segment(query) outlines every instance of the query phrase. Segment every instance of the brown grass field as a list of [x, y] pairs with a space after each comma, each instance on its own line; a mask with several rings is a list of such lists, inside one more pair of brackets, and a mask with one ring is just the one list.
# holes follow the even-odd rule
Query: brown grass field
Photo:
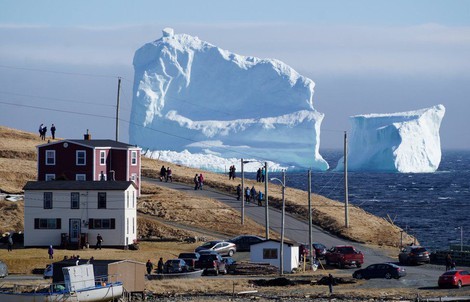
[[[252, 220], [246, 218], [243, 230], [239, 229], [240, 214], [215, 200], [187, 195], [180, 192], [152, 185], [144, 182], [142, 186], [142, 196], [138, 201], [138, 232], [140, 236], [162, 238], [174, 241], [160, 242], [140, 242], [138, 251], [112, 249], [94, 250], [55, 250], [55, 260], [74, 254], [84, 259], [92, 256], [98, 259], [131, 259], [143, 262], [150, 258], [155, 264], [160, 256], [166, 259], [176, 257], [181, 251], [192, 251], [198, 243], [192, 244], [184, 243], [181, 239], [190, 236], [200, 236], [210, 234], [229, 237], [244, 233], [264, 236], [264, 227]], [[385, 219], [374, 216], [357, 207], [350, 206], [350, 228], [344, 228], [344, 212], [342, 203], [317, 195], [312, 195], [313, 222], [327, 231], [352, 240], [381, 248], [395, 254], [399, 243], [401, 229]], [[22, 189], [26, 182], [36, 180], [36, 146], [43, 143], [36, 134], [0, 126], [0, 190], [5, 193], [22, 193]], [[254, 289], [247, 278], [230, 280], [205, 278], [181, 282], [175, 281], [147, 281], [147, 289], [159, 294], [186, 293], [217, 293], [230, 295], [235, 288], [235, 292]], [[44, 268], [49, 262], [46, 248], [24, 248], [15, 246], [13, 252], [7, 252], [6, 248], [0, 250], [0, 260], [6, 262], [11, 273], [28, 274], [35, 268]], [[174, 181], [192, 184], [192, 177], [200, 170], [142, 157], [142, 175], [148, 177], [156, 177], [162, 165], [172, 167]], [[3, 217], [0, 223], [0, 233], [23, 231], [23, 202], [0, 201], [0, 209]], [[286, 188], [286, 211], [304, 218], [307, 218], [307, 192], [291, 188]], [[313, 297], [325, 295], [328, 287], [322, 286], [301, 285], [287, 291], [282, 288], [258, 288], [258, 290], [280, 296], [296, 295]], [[205, 185], [214, 189], [234, 194], [238, 180], [229, 181], [227, 175], [204, 171], [206, 180]], [[416, 291], [397, 288], [382, 291], [354, 290], [355, 296], [365, 298], [414, 296]], [[280, 208], [281, 196], [281, 187], [270, 183], [270, 205]], [[343, 285], [334, 290], [337, 296], [350, 295], [356, 285]], [[328, 271], [319, 270], [294, 276], [313, 279], [323, 277]], [[207, 216], [220, 217], [209, 222], [197, 218]], [[258, 185], [253, 180], [245, 180], [247, 186]], [[412, 241], [412, 237], [405, 234], [404, 238], [405, 242]], [[272, 237], [279, 236], [273, 232]]]

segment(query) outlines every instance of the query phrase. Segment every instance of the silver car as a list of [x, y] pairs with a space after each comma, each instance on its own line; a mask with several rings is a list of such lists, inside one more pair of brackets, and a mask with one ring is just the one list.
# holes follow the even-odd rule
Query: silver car
[[236, 245], [233, 243], [225, 241], [209, 241], [200, 246], [195, 249], [195, 252], [199, 252], [207, 250], [211, 251], [215, 251], [221, 255], [227, 255], [230, 257], [232, 257], [236, 251]]
[[0, 278], [4, 278], [4, 277], [8, 276], [8, 268], [6, 264], [4, 262], [0, 261]]

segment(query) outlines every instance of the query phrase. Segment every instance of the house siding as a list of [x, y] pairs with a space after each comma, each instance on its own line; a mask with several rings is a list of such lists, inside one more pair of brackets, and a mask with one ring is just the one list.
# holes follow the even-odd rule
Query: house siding
[[[93, 247], [96, 243], [96, 236], [100, 233], [104, 239], [102, 246], [117, 246], [126, 247], [126, 242], [131, 243], [137, 238], [137, 229], [133, 233], [131, 224], [129, 235], [126, 231], [126, 222], [128, 218], [131, 223], [137, 219], [136, 206], [136, 202], [129, 202], [129, 208], [127, 208], [127, 190], [130, 197], [135, 196], [136, 189], [132, 184], [125, 190], [54, 190], [25, 190], [25, 209], [24, 213], [25, 217], [24, 222], [25, 227], [24, 242], [24, 247], [37, 246], [45, 246], [52, 245], [57, 246], [61, 244], [61, 234], [64, 233], [70, 234], [69, 223], [70, 219], [80, 219], [80, 233], [86, 233], [88, 236], [88, 242]], [[38, 218], [48, 219], [61, 218], [61, 225], [60, 229], [35, 229], [34, 221]], [[115, 219], [115, 229], [90, 229], [88, 225], [89, 219]], [[53, 209], [43, 209], [43, 200], [44, 192], [53, 192]], [[78, 192], [80, 195], [80, 209], [71, 209], [71, 192]], [[98, 209], [98, 192], [106, 192], [106, 209]]]

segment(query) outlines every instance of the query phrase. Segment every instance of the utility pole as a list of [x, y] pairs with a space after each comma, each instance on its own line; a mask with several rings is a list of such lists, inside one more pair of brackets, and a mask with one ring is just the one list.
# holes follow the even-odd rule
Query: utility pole
[[282, 190], [282, 210], [281, 217], [282, 215], [281, 222], [281, 234], [280, 255], [280, 275], [282, 276], [284, 272], [284, 231], [285, 225], [284, 227], [285, 221], [285, 185], [286, 187], [285, 178], [285, 170], [283, 171]]
[[119, 116], [120, 98], [120, 93], [121, 79], [122, 78], [118, 77], [118, 83], [117, 98], [116, 115], [116, 136], [115, 140], [118, 141], [119, 141]]
[[269, 212], [268, 193], [268, 164], [269, 163], [265, 162], [265, 179], [264, 177], [265, 185], [265, 239], [268, 240], [269, 240]]
[[244, 210], [245, 204], [244, 197], [245, 193], [244, 182], [244, 161], [242, 157], [241, 162], [241, 184], [242, 188], [241, 201], [241, 224], [244, 225]]
[[312, 179], [311, 170], [308, 170], [308, 210], [309, 230], [309, 248], [310, 264], [312, 268], [314, 263], [313, 260], [313, 251], [314, 253], [313, 245], [312, 222], [312, 215], [311, 196], [311, 183]]
[[344, 181], [345, 201], [345, 227], [349, 229], [349, 218], [348, 199], [348, 172], [347, 174], [348, 169], [347, 162], [348, 164], [347, 155], [348, 151], [347, 150], [347, 133], [345, 130], [344, 135]]

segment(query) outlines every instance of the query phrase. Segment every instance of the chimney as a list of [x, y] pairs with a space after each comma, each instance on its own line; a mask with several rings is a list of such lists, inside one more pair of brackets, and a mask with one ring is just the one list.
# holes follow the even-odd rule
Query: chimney
[[91, 134], [89, 134], [89, 131], [88, 128], [86, 134], [84, 134], [84, 140], [91, 140]]
[[109, 173], [109, 175], [108, 180], [111, 181], [115, 181], [115, 172], [114, 170], [110, 170]]

